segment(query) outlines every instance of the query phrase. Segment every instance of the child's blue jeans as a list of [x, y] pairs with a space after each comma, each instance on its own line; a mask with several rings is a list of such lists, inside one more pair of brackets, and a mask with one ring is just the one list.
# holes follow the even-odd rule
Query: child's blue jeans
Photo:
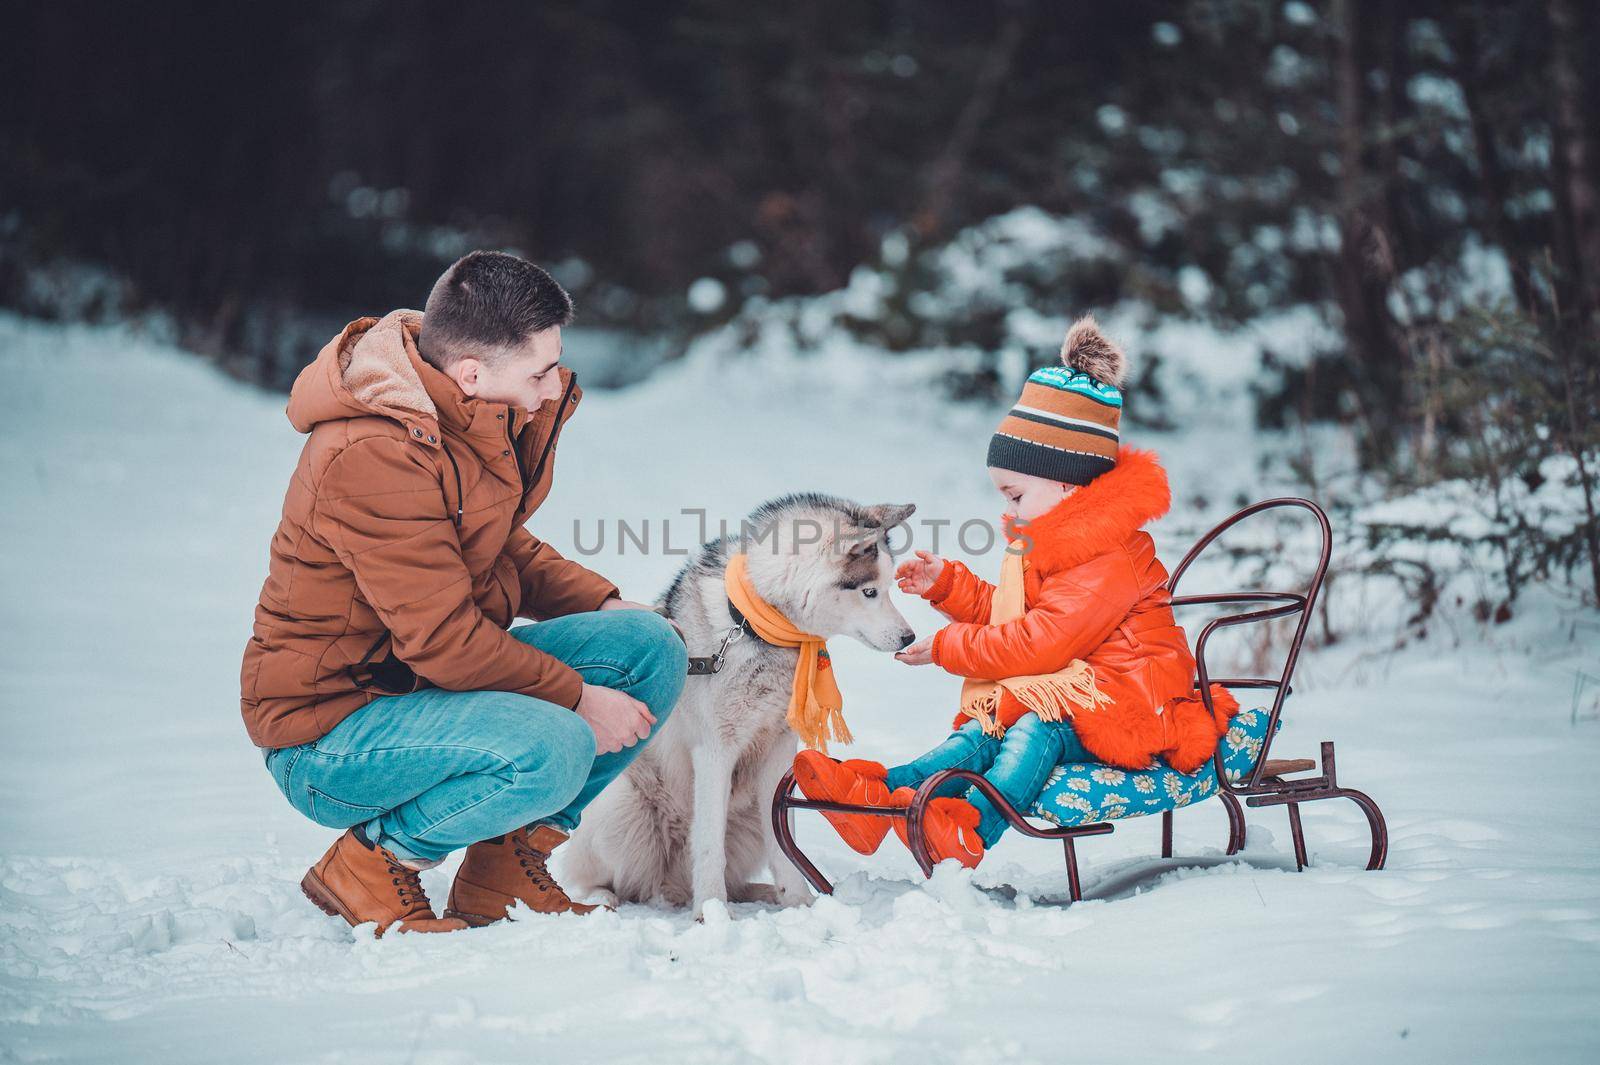
[[[886, 782], [891, 791], [900, 787], [915, 787], [942, 769], [962, 769], [980, 773], [1018, 810], [1024, 812], [1035, 802], [1053, 768], [1065, 762], [1092, 762], [1096, 759], [1085, 749], [1068, 721], [1046, 722], [1031, 712], [1022, 716], [998, 738], [986, 735], [977, 721], [969, 721], [933, 750], [908, 763], [888, 770]], [[942, 786], [935, 794], [941, 796], [964, 796], [982, 815], [978, 830], [986, 848], [995, 845], [1009, 824], [985, 795], [959, 778]]]
[[685, 644], [663, 617], [638, 609], [575, 614], [511, 629], [510, 634], [576, 668], [586, 683], [618, 689], [645, 703], [657, 720], [649, 738], [616, 752], [596, 756], [594, 732], [572, 709], [530, 696], [498, 691], [451, 691], [435, 688], [375, 699], [312, 743], [270, 751], [266, 767], [296, 810], [323, 826], [340, 829], [365, 824], [364, 835], [405, 859], [437, 860], [462, 847], [541, 821], [571, 833], [585, 807], [627, 767], [666, 723], [687, 676]]

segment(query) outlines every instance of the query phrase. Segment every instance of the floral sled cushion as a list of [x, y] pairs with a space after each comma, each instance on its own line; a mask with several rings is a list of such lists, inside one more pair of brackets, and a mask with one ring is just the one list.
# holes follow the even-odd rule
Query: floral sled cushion
[[[1064, 827], [1149, 814], [1182, 807], [1214, 795], [1218, 788], [1214, 762], [1208, 760], [1195, 774], [1185, 776], [1158, 759], [1149, 770], [1131, 771], [1095, 763], [1067, 763], [1054, 768], [1037, 801], [1026, 813]], [[1235, 781], [1252, 769], [1261, 752], [1270, 715], [1266, 708], [1239, 711], [1221, 742], [1224, 767], [1230, 781]]]

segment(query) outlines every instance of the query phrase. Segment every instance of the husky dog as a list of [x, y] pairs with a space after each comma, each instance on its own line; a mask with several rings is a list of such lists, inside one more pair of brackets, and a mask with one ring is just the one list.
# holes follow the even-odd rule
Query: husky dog
[[[626, 772], [595, 800], [563, 854], [562, 880], [576, 898], [642, 902], [659, 898], [679, 908], [692, 903], [697, 917], [708, 900], [796, 905], [810, 900], [807, 884], [778, 849], [769, 826], [773, 791], [797, 752], [797, 738], [786, 720], [798, 650], [767, 644], [749, 630], [728, 646], [720, 672], [690, 677], [671, 718]], [[730, 557], [743, 549], [748, 557], [748, 576], [757, 594], [803, 631], [825, 637], [849, 636], [876, 650], [895, 651], [914, 642], [913, 630], [891, 601], [892, 561], [885, 542], [889, 531], [914, 512], [914, 505], [866, 505], [808, 492], [769, 501], [752, 512], [739, 533], [711, 542], [679, 573], [660, 601], [664, 613], [682, 629], [692, 655], [710, 656], [736, 624], [725, 589], [723, 572]], [[774, 883], [758, 882], [769, 867]]]

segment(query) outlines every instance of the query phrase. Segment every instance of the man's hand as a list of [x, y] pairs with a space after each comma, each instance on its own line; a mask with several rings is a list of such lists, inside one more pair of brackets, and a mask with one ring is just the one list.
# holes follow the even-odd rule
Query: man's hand
[[902, 563], [895, 571], [899, 589], [903, 592], [920, 596], [927, 592], [935, 583], [945, 567], [945, 559], [925, 551], [919, 550], [914, 553], [919, 557]]
[[582, 694], [575, 711], [592, 729], [595, 735], [597, 754], [608, 754], [632, 746], [649, 735], [651, 729], [656, 723], [656, 718], [642, 702], [620, 691], [602, 686], [584, 683]]
[[619, 610], [623, 609], [640, 610], [655, 612], [655, 608], [649, 605], [616, 597], [612, 597], [602, 602], [599, 608], [601, 610]]
[[894, 657], [898, 660], [909, 665], [917, 665], [932, 664], [932, 651], [934, 636], [930, 635], [919, 640], [908, 647], [896, 653]]
[[654, 606], [623, 599], [619, 597], [614, 597], [603, 601], [599, 609], [604, 610], [642, 610], [656, 613], [665, 618], [677, 633], [680, 638], [687, 642], [685, 634], [677, 622], [667, 616], [664, 610]]

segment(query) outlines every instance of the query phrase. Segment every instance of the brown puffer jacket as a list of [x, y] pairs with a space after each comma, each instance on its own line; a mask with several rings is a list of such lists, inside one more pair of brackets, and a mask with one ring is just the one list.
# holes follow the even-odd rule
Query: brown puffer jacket
[[313, 741], [373, 698], [433, 685], [448, 690], [508, 690], [575, 707], [583, 683], [575, 670], [507, 634], [515, 617], [545, 618], [592, 610], [617, 592], [615, 586], [536, 539], [522, 525], [550, 492], [557, 436], [582, 396], [570, 371], [562, 367], [563, 397], [532, 412], [466, 397], [449, 378], [422, 360], [415, 345], [421, 314], [398, 311], [352, 322], [301, 372], [292, 389], [287, 416], [298, 431], [310, 433], [288, 491], [241, 672], [242, 711], [250, 738], [261, 747], [286, 747]]

